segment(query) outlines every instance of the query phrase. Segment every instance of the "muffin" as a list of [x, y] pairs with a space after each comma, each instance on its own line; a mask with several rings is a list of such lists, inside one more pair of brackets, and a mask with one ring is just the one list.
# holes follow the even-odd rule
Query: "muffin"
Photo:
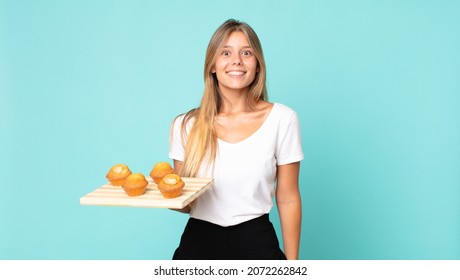
[[108, 173], [107, 173], [106, 177], [110, 182], [112, 185], [117, 186], [121, 186], [125, 180], [127, 176], [131, 174], [132, 173], [126, 164], [117, 164], [113, 166], [112, 166]]
[[159, 189], [164, 198], [172, 198], [179, 197], [182, 193], [185, 184], [180, 177], [176, 174], [169, 174], [163, 177], [163, 178], [158, 185], [158, 189]]
[[169, 163], [165, 162], [160, 162], [156, 164], [155, 165], [150, 173], [150, 177], [154, 180], [156, 184], [159, 184], [163, 177], [174, 172], [174, 170]]
[[128, 196], [139, 196], [145, 193], [146, 187], [147, 189], [148, 182], [143, 174], [139, 173], [133, 173], [128, 176], [124, 182], [122, 186]]

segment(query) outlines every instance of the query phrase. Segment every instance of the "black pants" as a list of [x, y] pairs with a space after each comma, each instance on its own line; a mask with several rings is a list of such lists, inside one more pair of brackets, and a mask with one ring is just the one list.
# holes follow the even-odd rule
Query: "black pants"
[[254, 219], [234, 226], [224, 227], [198, 219], [190, 218], [186, 226], [180, 242], [179, 246], [174, 253], [173, 260], [258, 260], [285, 260], [286, 258], [280, 248], [276, 233], [272, 224], [269, 220], [268, 214], [266, 214]]

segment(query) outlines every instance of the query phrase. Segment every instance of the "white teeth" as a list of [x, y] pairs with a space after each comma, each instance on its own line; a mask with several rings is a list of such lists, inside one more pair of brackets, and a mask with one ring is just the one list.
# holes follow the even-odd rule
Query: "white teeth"
[[244, 72], [242, 71], [229, 71], [228, 74], [233, 75], [244, 75]]

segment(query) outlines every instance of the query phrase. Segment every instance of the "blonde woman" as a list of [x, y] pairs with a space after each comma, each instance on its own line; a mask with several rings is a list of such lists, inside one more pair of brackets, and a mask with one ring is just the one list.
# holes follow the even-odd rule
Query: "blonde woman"
[[[204, 69], [205, 83], [204, 93], [199, 107], [177, 117], [172, 124], [169, 155], [173, 159], [175, 172], [185, 177], [214, 177], [214, 187], [208, 190], [193, 203], [181, 211], [191, 214], [173, 258], [174, 259], [298, 259], [301, 222], [301, 201], [298, 184], [300, 162], [303, 158], [298, 117], [293, 110], [279, 103], [269, 103], [267, 99], [265, 63], [260, 42], [252, 28], [245, 23], [231, 19], [223, 23], [212, 36], [207, 49]], [[276, 234], [268, 215], [272, 207], [275, 196], [281, 223], [284, 253], [280, 248]]]

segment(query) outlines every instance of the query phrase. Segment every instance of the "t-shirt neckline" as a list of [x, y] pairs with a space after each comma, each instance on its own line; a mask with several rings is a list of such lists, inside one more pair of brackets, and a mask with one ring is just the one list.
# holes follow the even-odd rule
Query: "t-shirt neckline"
[[271, 116], [272, 116], [276, 106], [277, 106], [277, 103], [273, 103], [273, 105], [270, 111], [260, 127], [250, 135], [247, 137], [237, 142], [233, 142], [235, 143], [225, 141], [219, 138], [217, 138], [218, 142], [227, 145], [236, 145], [241, 144], [248, 141], [252, 138], [259, 134], [261, 130], [263, 130], [271, 118]]

